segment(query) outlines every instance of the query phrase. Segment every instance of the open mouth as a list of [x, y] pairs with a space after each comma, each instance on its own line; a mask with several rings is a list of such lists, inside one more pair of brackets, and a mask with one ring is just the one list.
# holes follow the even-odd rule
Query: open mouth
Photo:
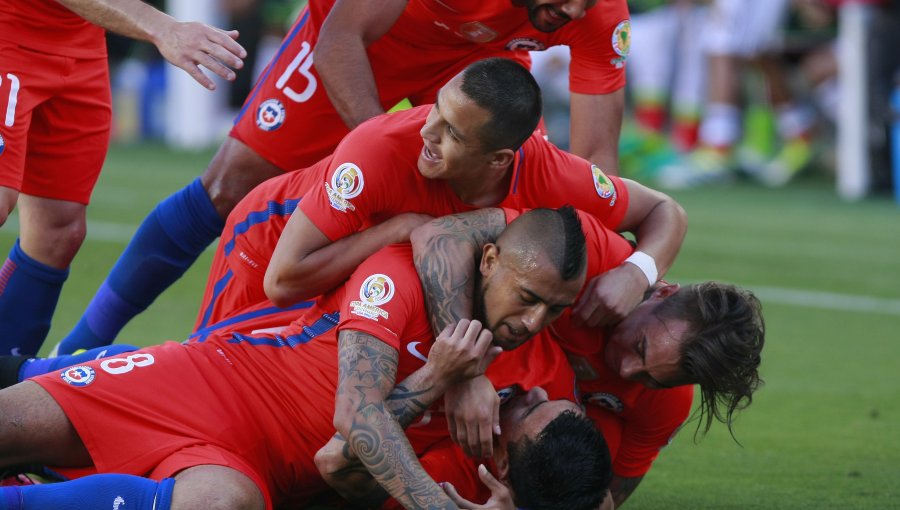
[[424, 159], [430, 162], [437, 162], [441, 159], [436, 155], [429, 149], [427, 145], [423, 145], [422, 156], [423, 154]]

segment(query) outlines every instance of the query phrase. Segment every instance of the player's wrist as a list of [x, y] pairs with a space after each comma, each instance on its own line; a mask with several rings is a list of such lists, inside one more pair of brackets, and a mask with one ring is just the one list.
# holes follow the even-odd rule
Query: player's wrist
[[648, 282], [648, 286], [653, 286], [658, 281], [659, 277], [657, 266], [653, 257], [641, 251], [636, 251], [629, 256], [624, 262], [634, 265], [642, 272]]

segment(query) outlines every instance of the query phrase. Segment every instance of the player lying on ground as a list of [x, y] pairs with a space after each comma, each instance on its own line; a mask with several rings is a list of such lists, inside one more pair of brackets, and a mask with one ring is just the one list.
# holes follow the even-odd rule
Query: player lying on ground
[[[306, 498], [326, 488], [313, 462], [314, 454], [338, 429], [377, 480], [406, 508], [455, 506], [422, 470], [409, 441], [421, 451], [446, 436], [446, 426], [437, 408], [429, 409], [448, 383], [437, 381], [421, 366], [461, 359], [465, 368], [453, 371], [461, 378], [481, 372], [491, 335], [477, 326], [459, 325], [447, 343], [462, 354], [428, 356], [435, 337], [431, 334], [409, 246], [392, 246], [367, 259], [344, 286], [320, 298], [314, 306], [282, 332], [261, 334], [225, 333], [194, 344], [167, 343], [121, 357], [99, 360], [55, 374], [48, 374], [0, 391], [0, 464], [44, 463], [65, 474], [83, 474], [87, 471], [124, 474], [94, 476], [54, 485], [5, 489], [9, 498], [23, 497], [34, 507], [92, 508], [125, 496], [148, 509], [157, 498], [157, 508], [208, 508], [212, 499], [223, 508], [268, 508], [282, 501]], [[573, 210], [534, 210], [513, 223], [481, 259], [479, 296], [485, 302], [483, 323], [500, 332], [499, 323], [537, 314], [546, 325], [573, 302], [584, 281], [584, 239]], [[490, 376], [498, 388], [513, 386], [517, 374], [529, 374], [528, 363], [513, 350], [498, 356]], [[507, 299], [525, 286], [544, 297], [539, 303], [525, 304]], [[513, 349], [531, 335], [500, 333], [493, 340], [500, 346]], [[431, 411], [429, 423], [412, 428], [408, 439], [400, 426], [425, 409]], [[536, 227], [553, 234], [537, 238], [525, 234]], [[592, 487], [599, 503], [605, 486]], [[262, 317], [252, 328], [273, 325]], [[593, 440], [598, 447], [605, 456], [605, 445]], [[516, 277], [527, 267], [528, 278]], [[396, 379], [407, 381], [394, 389]]]

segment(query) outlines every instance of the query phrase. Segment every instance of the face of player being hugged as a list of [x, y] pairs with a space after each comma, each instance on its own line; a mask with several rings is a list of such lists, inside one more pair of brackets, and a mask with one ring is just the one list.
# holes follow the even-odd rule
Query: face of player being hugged
[[549, 400], [547, 392], [542, 387], [534, 387], [530, 391], [515, 396], [502, 406], [500, 410], [500, 425], [503, 433], [498, 437], [502, 444], [516, 443], [527, 437], [533, 440], [538, 436], [551, 421], [565, 411], [571, 411], [577, 414], [583, 414], [583, 409], [578, 405], [568, 400]]
[[584, 275], [565, 282], [546, 254], [533, 252], [521, 253], [508, 248], [504, 249], [494, 243], [485, 246], [480, 267], [481, 276], [480, 299], [476, 299], [476, 309], [493, 335], [493, 343], [506, 350], [511, 350], [522, 344], [561, 315], [565, 308], [573, 304], [584, 282]]
[[553, 32], [571, 21], [583, 18], [586, 14], [587, 10], [595, 6], [598, 0], [514, 0], [514, 4], [523, 6], [527, 9], [530, 22], [537, 30], [544, 32]]
[[464, 181], [474, 181], [480, 178], [494, 156], [493, 151], [486, 151], [480, 138], [482, 127], [490, 121], [490, 113], [478, 105], [461, 90], [462, 78], [461, 74], [451, 79], [439, 92], [436, 101], [420, 131], [423, 141], [423, 147], [418, 158], [417, 165], [420, 172], [425, 178]]
[[667, 285], [656, 290], [611, 331], [604, 347], [604, 360], [607, 367], [614, 373], [627, 380], [641, 383], [651, 388], [671, 387], [683, 383], [680, 367], [681, 345], [689, 329], [688, 321], [670, 318], [664, 320], [654, 312], [656, 307], [664, 300], [678, 290], [678, 285]]

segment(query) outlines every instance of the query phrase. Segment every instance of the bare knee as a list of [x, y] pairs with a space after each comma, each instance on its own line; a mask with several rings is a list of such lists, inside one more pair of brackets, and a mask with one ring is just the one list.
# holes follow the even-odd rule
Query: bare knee
[[260, 490], [250, 478], [234, 469], [222, 466], [204, 465], [191, 468], [181, 472], [175, 477], [176, 481], [173, 492], [171, 510], [264, 510], [267, 506]]
[[86, 235], [86, 205], [74, 202], [24, 195], [20, 195], [19, 200], [20, 237], [23, 250], [31, 257], [47, 265], [61, 269], [67, 268], [82, 244]]
[[228, 136], [201, 177], [201, 181], [217, 211], [222, 218], [226, 218], [231, 211], [240, 200], [255, 187], [267, 179], [282, 174], [282, 170], [264, 159], [250, 148], [234, 138]]

